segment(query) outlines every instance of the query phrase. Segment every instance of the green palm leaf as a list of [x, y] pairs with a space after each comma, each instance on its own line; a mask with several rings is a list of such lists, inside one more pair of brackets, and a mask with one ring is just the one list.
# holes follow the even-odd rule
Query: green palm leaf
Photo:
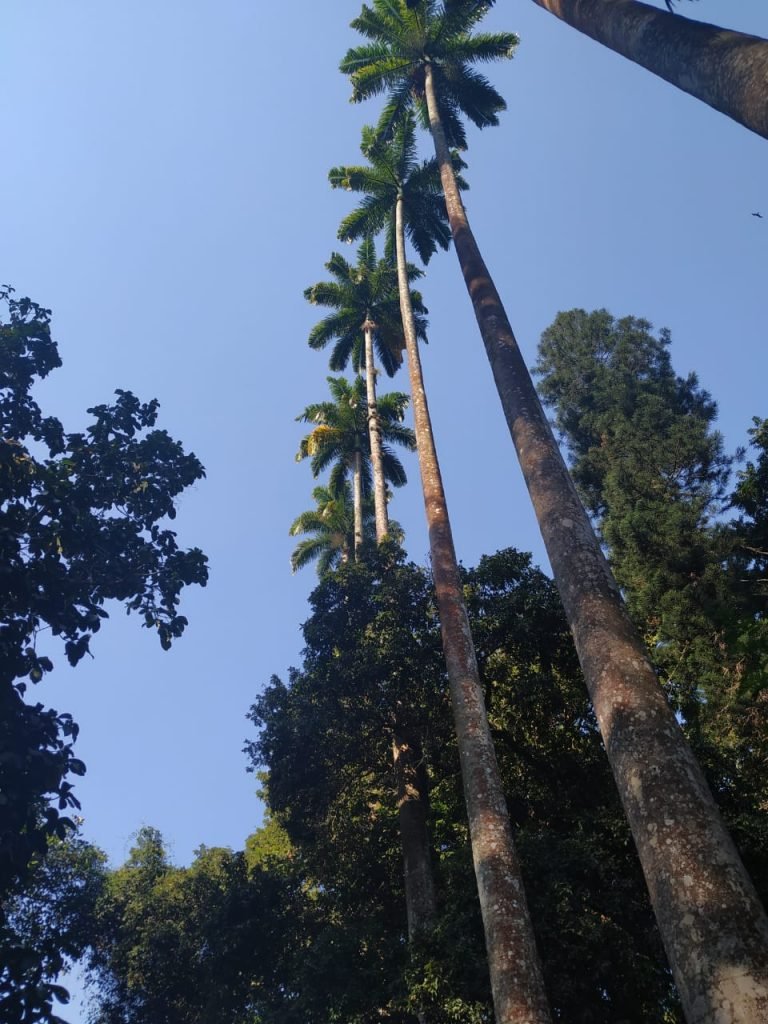
[[391, 137], [407, 108], [413, 105], [423, 126], [428, 127], [424, 102], [424, 70], [428, 63], [432, 67], [439, 111], [448, 144], [457, 149], [467, 148], [462, 118], [466, 117], [480, 128], [498, 124], [498, 114], [506, 107], [503, 98], [487, 80], [472, 69], [470, 65], [511, 58], [518, 43], [516, 34], [503, 32], [473, 34], [473, 29], [494, 5], [486, 0], [424, 0], [407, 3], [402, 0], [374, 0], [371, 7], [365, 5], [352, 25], [368, 42], [350, 49], [341, 62], [341, 71], [350, 76], [355, 102], [385, 93], [386, 102], [377, 128], [384, 137]]

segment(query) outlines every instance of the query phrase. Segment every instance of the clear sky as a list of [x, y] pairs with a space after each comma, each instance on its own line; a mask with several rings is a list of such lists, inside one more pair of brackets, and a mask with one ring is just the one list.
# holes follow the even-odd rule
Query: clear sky
[[[38, 698], [74, 714], [82, 729], [77, 749], [89, 772], [78, 784], [87, 835], [120, 863], [142, 823], [159, 827], [182, 863], [200, 843], [238, 847], [259, 822], [260, 810], [240, 747], [250, 728], [244, 715], [260, 686], [298, 660], [313, 570], [290, 575], [288, 525], [312, 501], [310, 468], [293, 463], [302, 429], [293, 419], [308, 403], [326, 397], [327, 358], [305, 346], [317, 312], [302, 299], [303, 288], [320, 279], [351, 197], [329, 190], [328, 168], [357, 160], [360, 126], [377, 118], [378, 105], [353, 106], [337, 62], [356, 38], [348, 27], [359, 1], [139, 0], [127, 5], [93, 0], [5, 0], [0, 41], [0, 280], [50, 308], [64, 364], [36, 393], [44, 408], [74, 430], [85, 423], [85, 409], [122, 388], [161, 402], [161, 424], [203, 460], [209, 477], [182, 498], [177, 527], [184, 542], [201, 546], [211, 558], [211, 585], [186, 597], [189, 631], [170, 653], [118, 607], [92, 647], [96, 658], [71, 671], [62, 655]], [[768, 254], [768, 143], [571, 29], [528, 0], [499, 0], [487, 26], [516, 30], [522, 41], [515, 60], [487, 70], [509, 104], [500, 128], [470, 132], [467, 205], [476, 233], [530, 363], [541, 332], [561, 309], [606, 307], [616, 315], [637, 314], [673, 331], [673, 362], [681, 374], [694, 369], [719, 403], [727, 446], [743, 445], [752, 415], [767, 415], [765, 325]], [[435, 259], [422, 288], [432, 319], [425, 371], [459, 556], [468, 564], [505, 545], [544, 554], [454, 257], [450, 252]], [[679, 5], [682, 13], [768, 37], [766, 0], [702, 0]], [[391, 511], [406, 528], [410, 557], [423, 562], [428, 548], [415, 459], [408, 462], [411, 485], [397, 494]]]

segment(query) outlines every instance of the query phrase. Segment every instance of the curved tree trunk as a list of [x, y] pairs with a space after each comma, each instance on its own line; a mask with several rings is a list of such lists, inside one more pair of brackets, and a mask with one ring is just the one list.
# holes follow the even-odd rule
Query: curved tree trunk
[[689, 1024], [768, 1024], [768, 920], [715, 805], [699, 767], [662, 692], [640, 638], [629, 619], [620, 594], [555, 441], [498, 294], [472, 234], [455, 180], [435, 98], [431, 74], [427, 67], [426, 92], [431, 125], [456, 250], [576, 646], [613, 772], [638, 850], [655, 913]]
[[382, 446], [376, 399], [376, 375], [373, 348], [373, 331], [376, 325], [367, 319], [363, 324], [365, 351], [365, 368], [368, 420], [371, 454], [371, 461], [373, 481], [376, 536], [377, 544], [381, 543], [388, 532], [388, 519], [386, 493], [382, 456]]
[[573, 27], [732, 118], [763, 137], [768, 138], [768, 41], [758, 37], [724, 29], [663, 11], [636, 0], [532, 0], [537, 4]]
[[363, 503], [362, 480], [362, 456], [360, 451], [355, 451], [353, 461], [353, 504], [354, 526], [354, 557], [355, 561], [359, 560], [363, 542]]
[[474, 864], [483, 920], [496, 1019], [499, 1024], [548, 1024], [550, 1018], [534, 938], [488, 723], [456, 557], [425, 392], [406, 270], [402, 196], [396, 205], [396, 239], [399, 294], [408, 359], [417, 447], [429, 533], [431, 561], [458, 743]]

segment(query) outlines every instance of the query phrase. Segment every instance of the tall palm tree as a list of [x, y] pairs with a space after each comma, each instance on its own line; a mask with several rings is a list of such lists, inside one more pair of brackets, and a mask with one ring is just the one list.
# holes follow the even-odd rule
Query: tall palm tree
[[718, 812], [699, 767], [662, 692], [640, 638], [632, 624], [551, 431], [497, 291], [470, 228], [456, 181], [449, 146], [465, 144], [461, 113], [480, 127], [496, 124], [505, 102], [491, 84], [470, 65], [512, 56], [517, 39], [512, 33], [471, 33], [492, 4], [489, 0], [419, 0], [410, 10], [403, 0], [374, 0], [352, 24], [371, 41], [349, 51], [340, 66], [352, 79], [354, 100], [388, 92], [379, 130], [389, 135], [404, 111], [413, 104], [432, 134], [456, 251], [571, 629], [620, 794], [639, 853], [654, 909], [687, 1017], [691, 1021], [715, 1020], [724, 999], [735, 1008], [730, 1021], [768, 1022], [768, 920]]
[[[378, 259], [372, 238], [365, 238], [358, 251], [356, 264], [351, 264], [338, 253], [333, 253], [326, 266], [333, 280], [318, 283], [305, 290], [305, 298], [314, 304], [328, 308], [332, 311], [312, 328], [309, 338], [310, 347], [320, 349], [334, 341], [330, 364], [331, 370], [344, 370], [351, 358], [354, 370], [359, 372], [364, 361], [377, 544], [388, 534], [386, 489], [376, 389], [375, 349], [386, 372], [391, 376], [402, 362], [404, 342], [395, 268], [390, 260]], [[413, 301], [418, 313], [417, 324], [421, 338], [426, 334], [423, 317], [425, 310], [419, 294], [413, 292]], [[409, 269], [409, 281], [415, 280], [422, 272], [412, 265]]]
[[364, 133], [363, 148], [371, 163], [366, 167], [335, 168], [331, 173], [331, 183], [364, 193], [362, 206], [343, 222], [339, 233], [347, 236], [385, 226], [395, 246], [402, 318], [405, 334], [418, 453], [429, 533], [431, 561], [462, 769], [473, 856], [485, 933], [496, 1018], [502, 1024], [546, 1024], [550, 1019], [522, 881], [489, 728], [459, 572], [425, 390], [406, 269], [406, 233], [411, 237], [422, 258], [429, 259], [439, 246], [448, 246], [449, 238], [444, 207], [440, 200], [438, 170], [434, 160], [420, 165], [415, 158], [415, 131], [413, 121], [407, 118], [395, 126], [391, 144], [376, 144], [370, 131]]
[[634, 0], [532, 0], [538, 5], [581, 32], [725, 114], [763, 137], [768, 138], [768, 40], [685, 18]]
[[[314, 561], [317, 565], [318, 576], [322, 577], [348, 560], [354, 545], [354, 518], [352, 496], [348, 481], [342, 481], [338, 490], [334, 490], [329, 486], [317, 486], [311, 493], [317, 507], [300, 514], [291, 525], [289, 532], [291, 536], [309, 535], [298, 543], [291, 556], [291, 568], [295, 572]], [[365, 505], [363, 511], [363, 529], [366, 524]]]
[[[331, 465], [330, 487], [335, 492], [339, 491], [343, 481], [351, 474], [354, 517], [354, 558], [359, 559], [363, 541], [363, 498], [371, 489], [370, 443], [365, 383], [359, 375], [351, 384], [344, 378], [327, 377], [333, 400], [310, 405], [297, 417], [298, 421], [315, 424], [313, 430], [301, 440], [296, 461], [310, 457], [313, 475], [317, 476]], [[378, 398], [378, 415], [382, 440], [382, 466], [384, 478], [397, 488], [408, 481], [403, 466], [389, 445], [393, 443], [412, 451], [415, 446], [414, 433], [402, 423], [409, 399], [404, 393], [393, 392]]]

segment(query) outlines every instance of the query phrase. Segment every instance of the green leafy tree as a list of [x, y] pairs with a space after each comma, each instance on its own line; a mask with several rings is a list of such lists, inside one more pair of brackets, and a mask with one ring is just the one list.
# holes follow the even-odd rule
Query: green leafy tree
[[[727, 493], [732, 459], [724, 454], [722, 440], [715, 427], [717, 407], [693, 374], [681, 378], [672, 368], [669, 331], [653, 335], [649, 322], [631, 316], [616, 320], [605, 311], [572, 310], [559, 315], [540, 340], [538, 369], [542, 396], [551, 407], [573, 464], [574, 477], [603, 537], [611, 563], [637, 621], [643, 626], [649, 649], [760, 893], [766, 894], [765, 775], [766, 744], [765, 643], [765, 594], [760, 594], [761, 556], [760, 526], [768, 482], [765, 474], [764, 435], [758, 424], [752, 434], [759, 457], [743, 469], [733, 496]], [[727, 506], [748, 513], [723, 524], [716, 519]]]
[[[71, 942], [87, 938], [92, 1019], [103, 1024], [253, 1024], [408, 1023], [417, 1015], [431, 1024], [485, 1024], [492, 1019], [481, 924], [473, 883], [455, 740], [451, 727], [439, 625], [430, 575], [383, 546], [364, 563], [350, 563], [324, 578], [312, 596], [302, 663], [285, 684], [276, 679], [261, 693], [251, 714], [261, 733], [249, 749], [256, 765], [271, 769], [261, 780], [274, 810], [241, 852], [201, 848], [189, 869], [173, 866], [157, 830], [142, 829], [126, 864], [112, 873], [98, 868], [88, 888], [48, 883], [24, 907], [28, 923], [60, 904]], [[523, 555], [508, 549], [462, 574], [507, 799], [513, 814], [555, 1016], [579, 1024], [680, 1022], [637, 862], [604, 758], [554, 587]], [[418, 748], [430, 795], [428, 803], [439, 914], [435, 929], [407, 947], [399, 832], [399, 786], [388, 748], [401, 727]]]
[[750, 442], [755, 454], [755, 461], [749, 460], [744, 469], [740, 471], [737, 485], [731, 497], [730, 507], [741, 512], [734, 530], [737, 540], [737, 550], [740, 557], [738, 565], [742, 590], [756, 623], [760, 623], [758, 631], [764, 633], [766, 618], [766, 598], [768, 594], [768, 419], [753, 417], [753, 427], [749, 430]]
[[[416, 164], [413, 123], [405, 119], [394, 127], [392, 140], [375, 142], [369, 132], [364, 135], [365, 154], [378, 164], [395, 187], [389, 191], [395, 203], [389, 212], [397, 262], [401, 313], [405, 335], [419, 461], [445, 655], [462, 766], [475, 867], [489, 955], [491, 978], [499, 1021], [526, 1020], [548, 1021], [549, 1017], [517, 859], [487, 721], [473, 643], [466, 610], [425, 389], [407, 275], [406, 223], [411, 223], [426, 256], [447, 242], [444, 215], [430, 198], [435, 196], [432, 176]], [[402, 184], [412, 177], [422, 180], [425, 194], [411, 221]], [[365, 192], [369, 169], [340, 169], [331, 173], [331, 178]], [[368, 194], [360, 209], [381, 218], [379, 196]], [[354, 213], [352, 227], [345, 221], [340, 231], [354, 230]]]
[[[383, 560], [348, 565], [324, 579], [312, 595], [302, 665], [283, 682], [275, 678], [256, 701], [251, 715], [261, 732], [249, 750], [256, 766], [266, 768], [265, 795], [322, 895], [325, 916], [343, 923], [345, 938], [330, 930], [338, 949], [356, 949], [355, 971], [348, 971], [340, 992], [321, 978], [324, 1019], [400, 1021], [404, 1009], [418, 1010], [426, 1021], [486, 1021], [492, 1018], [478, 903], [474, 893], [467, 823], [457, 769], [458, 752], [450, 721], [437, 609], [429, 575], [414, 565]], [[637, 859], [633, 852], [554, 588], [523, 554], [505, 550], [462, 575], [504, 785], [519, 842], [547, 984], [556, 1018], [587, 1024], [653, 1024], [680, 1019]], [[437, 912], [434, 928], [410, 945], [410, 957], [402, 956], [405, 927], [398, 842], [399, 789], [387, 748], [401, 729], [417, 747], [426, 777]], [[306, 972], [301, 1002], [317, 994], [318, 977]]]
[[725, 506], [732, 459], [725, 455], [721, 435], [713, 428], [718, 408], [692, 373], [683, 379], [673, 371], [669, 350], [671, 335], [664, 329], [655, 338], [648, 321], [629, 316], [616, 321], [606, 310], [561, 312], [541, 338], [537, 368], [542, 399], [555, 410], [555, 424], [567, 445], [575, 481], [586, 506], [598, 524], [617, 580], [626, 594], [628, 606], [653, 646], [655, 662], [671, 677], [682, 680], [678, 701], [686, 702], [682, 690], [718, 687], [727, 668], [723, 642], [733, 607], [733, 595], [726, 596], [726, 578], [721, 566], [726, 554], [722, 536], [712, 525]]
[[676, 16], [636, 0], [532, 0], [569, 25], [768, 139], [768, 113], [765, 102], [765, 82], [768, 77], [768, 40], [685, 18], [674, 11], [672, 0], [666, 0], [668, 10]]
[[90, 942], [90, 928], [97, 900], [102, 890], [106, 868], [106, 856], [73, 832], [65, 840], [51, 839], [44, 859], [36, 861], [23, 885], [17, 884], [4, 902], [5, 926], [0, 932], [0, 1018], [7, 1022], [65, 1024], [53, 1010], [57, 1002], [66, 1004], [69, 1000], [69, 992], [59, 983], [60, 975], [84, 956]]
[[[106, 604], [114, 599], [139, 616], [143, 625], [157, 632], [164, 649], [183, 633], [188, 620], [177, 611], [183, 587], [207, 581], [206, 558], [199, 549], [182, 550], [165, 522], [175, 516], [174, 498], [205, 474], [198, 460], [156, 426], [158, 402], [142, 403], [129, 392], [117, 391], [116, 403], [88, 409], [93, 419], [83, 432], [66, 433], [60, 421], [44, 414], [30, 392], [37, 377], [43, 378], [62, 363], [50, 330], [50, 312], [27, 298], [16, 299], [7, 287], [0, 291], [0, 528], [0, 793], [0, 902], [19, 895], [33, 865], [41, 862], [52, 839], [63, 840], [75, 825], [64, 811], [80, 807], [69, 778], [86, 770], [72, 749], [79, 729], [70, 716], [28, 699], [29, 688], [54, 668], [51, 656], [59, 639], [71, 666], [90, 653], [92, 639], [108, 616]], [[5, 950], [2, 982], [8, 1020], [43, 1021], [51, 1012], [51, 988], [46, 986], [56, 960], [49, 945], [40, 955], [15, 943], [14, 930], [0, 910], [0, 944]], [[41, 652], [37, 638], [44, 631], [54, 638]]]
[[[329, 366], [335, 371], [345, 369], [351, 357], [355, 371], [365, 370], [366, 391], [377, 542], [381, 542], [388, 532], [386, 485], [376, 390], [375, 349], [386, 372], [391, 376], [401, 363], [404, 344], [399, 308], [396, 270], [390, 260], [378, 259], [372, 238], [366, 238], [359, 249], [354, 266], [337, 253], [333, 253], [326, 267], [333, 280], [316, 284], [305, 290], [305, 298], [312, 303], [333, 310], [310, 331], [309, 342], [311, 348], [322, 348], [335, 341]], [[417, 312], [417, 325], [421, 324], [422, 314], [426, 313], [418, 293], [414, 293], [413, 299]], [[414, 281], [422, 273], [412, 266], [409, 270], [409, 280]], [[426, 333], [422, 324], [420, 337]]]
[[[737, 1019], [752, 1020], [765, 1012], [762, 993], [768, 989], [768, 920], [722, 821], [699, 767], [661, 690], [641, 640], [628, 617], [623, 601], [550, 429], [497, 290], [475, 240], [456, 183], [450, 146], [465, 146], [462, 113], [480, 128], [497, 123], [505, 101], [472, 64], [511, 57], [518, 39], [511, 33], [472, 33], [492, 4], [486, 0], [424, 0], [410, 10], [403, 0], [376, 0], [351, 24], [369, 41], [348, 51], [340, 66], [352, 79], [354, 101], [387, 93], [379, 131], [388, 136], [405, 109], [414, 104], [433, 138], [455, 248], [575, 642], [628, 820], [638, 849], [665, 944], [686, 1011], [693, 1017], [700, 1004], [714, 1014], [724, 998], [722, 984], [726, 985]], [[700, 887], [734, 910], [725, 923], [704, 911], [694, 892]], [[745, 969], [744, 985], [722, 981], [722, 961], [735, 956]], [[691, 915], [697, 927], [681, 930], [677, 923]]]
[[70, 716], [25, 700], [26, 690], [54, 667], [50, 656], [38, 653], [37, 638], [42, 629], [62, 640], [68, 661], [75, 666], [90, 650], [91, 641], [108, 615], [105, 604], [115, 599], [139, 615], [143, 625], [157, 632], [164, 649], [183, 633], [188, 620], [177, 611], [181, 592], [186, 585], [207, 582], [206, 558], [199, 549], [182, 550], [165, 522], [175, 516], [174, 498], [205, 474], [198, 460], [156, 426], [158, 402], [144, 404], [128, 392], [118, 390], [116, 403], [89, 409], [94, 421], [81, 433], [66, 433], [57, 418], [45, 417], [29, 391], [36, 377], [44, 377], [61, 362], [50, 332], [50, 312], [27, 299], [16, 300], [7, 288], [0, 295], [8, 315], [0, 324], [0, 555], [2, 566], [0, 649], [0, 785], [4, 796], [0, 826], [0, 895], [24, 873], [31, 857], [43, 855], [49, 836], [63, 837], [72, 822], [58, 812], [79, 806], [66, 775], [83, 773], [84, 765], [72, 755], [77, 729]]
[[[250, 839], [247, 853], [201, 846], [190, 868], [178, 868], [171, 864], [161, 835], [154, 828], [142, 828], [126, 864], [107, 875], [90, 924], [91, 938], [86, 967], [93, 995], [90, 1018], [96, 1024], [257, 1024], [273, 1017], [261, 1015], [259, 1004], [272, 989], [278, 954], [290, 959], [290, 943], [301, 945], [300, 932], [293, 929], [292, 907], [297, 895], [285, 844], [276, 844], [273, 829], [264, 847], [258, 834]], [[289, 974], [280, 974], [280, 984], [290, 987]]]
[[[417, 819], [428, 814], [424, 738], [417, 708], [423, 706], [440, 673], [439, 640], [427, 582], [402, 562], [402, 554], [386, 544], [361, 563], [350, 563], [324, 579], [311, 598], [315, 612], [304, 628], [308, 644], [303, 671], [292, 671], [289, 686], [275, 678], [251, 711], [252, 720], [263, 727], [258, 741], [248, 745], [255, 767], [269, 767], [264, 794], [301, 856], [308, 874], [319, 884], [324, 917], [343, 922], [344, 938], [336, 937], [356, 965], [337, 989], [325, 985], [323, 1019], [368, 1020], [378, 1014], [400, 1021], [405, 997], [402, 981], [406, 953], [402, 943], [406, 922], [412, 932], [415, 915], [422, 929], [435, 911], [430, 848], [427, 852], [427, 877], [414, 878], [413, 870], [423, 865], [412, 849], [414, 832], [422, 842], [425, 832]], [[407, 791], [403, 785], [403, 760], [413, 771]], [[294, 754], [304, 744], [306, 754], [297, 762]], [[318, 979], [307, 978], [307, 985], [316, 986]], [[324, 939], [311, 956], [319, 955]]]
[[[364, 497], [371, 492], [370, 446], [369, 421], [365, 382], [359, 376], [351, 384], [344, 378], [328, 377], [332, 400], [308, 406], [297, 419], [302, 422], [315, 424], [314, 429], [300, 441], [297, 461], [310, 457], [313, 475], [317, 476], [331, 465], [330, 490], [337, 494], [344, 481], [351, 475], [354, 517], [354, 558], [359, 558], [363, 543], [363, 515]], [[403, 486], [407, 479], [403, 466], [391, 447], [393, 443], [410, 450], [415, 446], [413, 432], [402, 423], [408, 402], [407, 396], [397, 391], [377, 398], [377, 417], [381, 441], [382, 468], [385, 480], [396, 486]]]

